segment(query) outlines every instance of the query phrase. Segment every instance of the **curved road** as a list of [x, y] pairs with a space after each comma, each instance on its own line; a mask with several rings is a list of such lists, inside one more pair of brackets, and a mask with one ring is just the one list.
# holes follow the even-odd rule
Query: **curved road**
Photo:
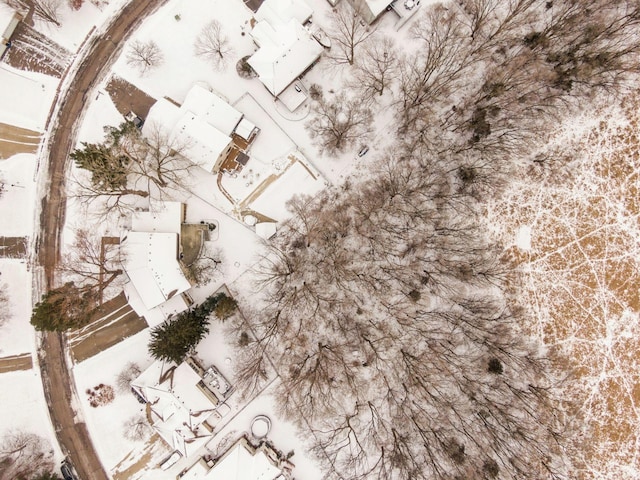
[[[87, 103], [87, 95], [98, 80], [106, 74], [112, 59], [119, 51], [121, 43], [138, 25], [143, 19], [164, 4], [167, 0], [132, 0], [121, 12], [102, 37], [96, 41], [75, 75], [57, 116], [49, 125], [56, 125], [51, 137], [48, 164], [40, 173], [49, 179], [49, 188], [46, 197], [42, 199], [42, 207], [40, 221], [40, 235], [36, 242], [39, 264], [44, 269], [45, 281], [44, 287], [48, 290], [55, 287], [55, 270], [60, 254], [60, 237], [65, 218], [66, 200], [64, 190], [69, 154], [76, 138], [76, 123]], [[108, 478], [95, 451], [85, 424], [76, 422], [73, 407], [72, 378], [67, 368], [64, 335], [56, 333], [46, 333], [43, 337], [39, 355], [43, 385], [51, 416], [61, 448], [70, 458], [82, 480], [107, 480]]]

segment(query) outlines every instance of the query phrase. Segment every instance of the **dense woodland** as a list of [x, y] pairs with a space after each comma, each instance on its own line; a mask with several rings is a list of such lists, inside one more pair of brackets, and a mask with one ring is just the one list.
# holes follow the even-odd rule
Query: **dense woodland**
[[[336, 11], [334, 34], [345, 47], [335, 60], [339, 68], [350, 68], [356, 79], [347, 99], [335, 99], [316, 91], [316, 113], [307, 126], [321, 148], [329, 153], [343, 150], [354, 133], [366, 131], [366, 122], [350, 122], [375, 110], [381, 90], [392, 91], [398, 142], [368, 166], [368, 178], [352, 180], [313, 199], [296, 197], [291, 203], [293, 218], [276, 238], [258, 273], [265, 296], [265, 308], [248, 317], [254, 336], [245, 348], [237, 375], [249, 393], [261, 387], [272, 360], [281, 378], [277, 393], [283, 413], [310, 433], [310, 446], [325, 469], [327, 478], [382, 479], [576, 478], [577, 465], [563, 453], [575, 434], [560, 412], [557, 384], [567, 377], [554, 366], [562, 364], [522, 332], [528, 309], [518, 301], [517, 274], [503, 258], [503, 247], [492, 240], [484, 225], [484, 202], [500, 193], [514, 169], [544, 169], [549, 159], [538, 154], [548, 132], [596, 96], [623, 94], [635, 82], [638, 68], [640, 3], [629, 1], [474, 0], [453, 2], [426, 8], [410, 31], [420, 45], [412, 55], [401, 55], [391, 41], [373, 34], [350, 46], [349, 39], [363, 39], [361, 22], [345, 22], [353, 12], [344, 1]], [[374, 80], [384, 71], [384, 86]]]

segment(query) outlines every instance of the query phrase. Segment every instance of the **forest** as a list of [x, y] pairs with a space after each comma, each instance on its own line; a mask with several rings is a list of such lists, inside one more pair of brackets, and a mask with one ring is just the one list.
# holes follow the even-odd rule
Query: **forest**
[[638, 74], [640, 3], [629, 1], [462, 0], [430, 7], [410, 28], [417, 46], [414, 53], [401, 53], [391, 40], [352, 20], [354, 13], [345, 1], [336, 9], [332, 37], [339, 39], [335, 67], [353, 69], [353, 87], [333, 99], [318, 90], [313, 115], [306, 128], [328, 155], [342, 150], [366, 131], [377, 96], [392, 91], [396, 143], [367, 166], [368, 175], [351, 179], [315, 198], [297, 197], [290, 202], [292, 218], [276, 237], [256, 272], [258, 286], [264, 292], [263, 305], [247, 316], [253, 336], [243, 351], [237, 374], [247, 394], [259, 390], [266, 380], [271, 361], [280, 377], [277, 394], [282, 413], [309, 433], [309, 445], [330, 479], [492, 479], [595, 478], [589, 457], [575, 454], [582, 439], [580, 429], [571, 412], [580, 407], [565, 395], [575, 380], [562, 349], [548, 347], [534, 332], [530, 296], [522, 293], [523, 272], [490, 228], [487, 209], [511, 188], [512, 178], [524, 178], [533, 189], [562, 167], [563, 156], [550, 154], [545, 143], [561, 125], [604, 98], [618, 102], [632, 90]]

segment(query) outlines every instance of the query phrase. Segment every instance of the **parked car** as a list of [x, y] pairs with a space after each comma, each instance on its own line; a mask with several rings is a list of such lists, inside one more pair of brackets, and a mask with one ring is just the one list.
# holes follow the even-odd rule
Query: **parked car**
[[68, 460], [64, 460], [62, 463], [61, 468], [61, 472], [64, 480], [79, 480], [72, 466]]
[[362, 157], [369, 151], [369, 147], [367, 146], [363, 146], [358, 153], [358, 157]]

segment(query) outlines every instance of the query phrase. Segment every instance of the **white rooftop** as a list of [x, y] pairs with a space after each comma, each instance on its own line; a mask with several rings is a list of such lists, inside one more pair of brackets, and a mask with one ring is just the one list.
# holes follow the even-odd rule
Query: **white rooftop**
[[175, 368], [172, 375], [167, 375], [163, 382], [160, 381], [161, 374], [167, 372], [174, 364], [156, 361], [136, 379], [132, 382], [132, 386], [140, 390], [151, 405], [151, 409], [154, 415], [154, 427], [165, 441], [181, 452], [184, 456], [188, 456], [210, 439], [210, 432], [203, 427], [199, 428], [200, 424], [209, 417], [209, 413], [214, 411], [215, 404], [196, 387], [202, 379], [187, 363], [183, 362]]
[[240, 442], [230, 451], [203, 477], [207, 480], [274, 480], [278, 478], [282, 475], [282, 471], [270, 462], [265, 453], [259, 450], [253, 456], [241, 442]]
[[297, 20], [291, 19], [285, 23], [279, 23], [273, 24], [266, 20], [259, 21], [250, 32], [253, 38], [259, 46], [258, 51], [249, 58], [248, 62], [258, 75], [260, 80], [273, 95], [277, 96], [309, 67], [322, 54], [323, 48]]
[[311, 16], [313, 12], [312, 8], [302, 0], [265, 0], [257, 11], [255, 17], [257, 21], [265, 20], [274, 25], [278, 23], [287, 23], [289, 20], [294, 19], [301, 24], [305, 23]]
[[121, 241], [124, 257], [124, 268], [128, 276], [141, 298], [145, 308], [151, 309], [188, 290], [191, 286], [189, 282], [185, 277], [177, 260], [179, 236], [175, 233], [127, 232]]
[[180, 234], [183, 217], [183, 204], [180, 202], [164, 202], [152, 201], [150, 207], [150, 211], [134, 212], [132, 216], [132, 230], [138, 232], [157, 233], [173, 233]]
[[170, 135], [182, 113], [179, 107], [168, 100], [164, 98], [160, 98], [151, 107], [142, 128], [142, 132], [144, 136], [150, 136], [154, 134], [154, 129], [160, 129], [165, 134]]
[[182, 117], [178, 120], [173, 132], [178, 143], [185, 146], [183, 154], [194, 163], [200, 166], [206, 170], [211, 171], [222, 153], [232, 142], [232, 138], [223, 133], [200, 117], [191, 112], [186, 111]]
[[16, 11], [8, 6], [0, 2], [0, 35], [5, 35], [6, 31], [10, 26], [14, 18]]
[[224, 100], [214, 93], [201, 86], [196, 84], [189, 91], [182, 105], [182, 108], [193, 113], [223, 133], [228, 136], [232, 134], [244, 115], [239, 112]]
[[232, 142], [231, 135], [243, 118], [243, 114], [239, 112], [214, 93], [199, 85], [194, 85], [188, 92], [183, 104], [179, 106], [164, 98], [159, 99], [151, 108], [142, 129], [143, 136], [152, 136], [155, 129], [159, 129], [171, 138], [172, 142], [184, 148], [182, 154], [194, 163], [209, 171], [211, 171], [221, 155]]

